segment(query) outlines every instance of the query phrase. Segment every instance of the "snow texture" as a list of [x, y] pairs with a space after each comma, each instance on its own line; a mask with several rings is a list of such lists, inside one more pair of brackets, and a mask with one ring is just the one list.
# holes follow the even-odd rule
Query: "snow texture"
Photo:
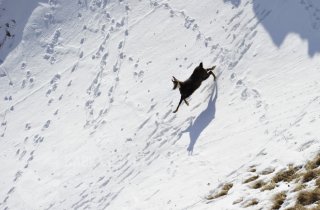
[[[298, 165], [303, 164], [319, 152], [320, 120], [320, 58], [320, 2], [316, 0], [294, 0], [290, 1], [264, 0], [87, 0], [68, 1], [58, 0], [0, 0], [0, 197], [0, 209], [137, 209], [242, 209], [252, 199], [258, 199], [258, 204], [245, 209], [270, 209], [272, 193], [253, 190], [242, 184], [252, 174], [247, 170], [253, 167], [258, 171], [278, 172], [290, 164]], [[177, 90], [172, 91], [172, 76], [182, 80], [186, 79], [201, 61], [206, 69], [216, 64], [215, 73], [218, 77], [216, 83], [210, 76], [189, 99], [190, 107], [183, 103], [176, 114], [172, 113], [179, 101], [180, 95]], [[233, 182], [233, 187], [226, 196], [208, 202], [205, 197], [227, 182]], [[282, 209], [293, 205], [289, 198]], [[276, 190], [287, 189], [287, 185], [281, 185]]]

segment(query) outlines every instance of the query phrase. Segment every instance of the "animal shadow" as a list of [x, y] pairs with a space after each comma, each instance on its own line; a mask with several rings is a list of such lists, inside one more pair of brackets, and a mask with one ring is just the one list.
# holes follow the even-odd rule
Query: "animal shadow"
[[195, 145], [200, 135], [207, 126], [215, 119], [216, 107], [216, 102], [218, 95], [218, 91], [217, 82], [215, 82], [214, 85], [214, 89], [213, 89], [206, 109], [203, 111], [201, 113], [190, 125], [184, 132], [188, 132], [190, 137], [190, 142], [188, 147], [187, 150], [190, 155], [192, 155], [194, 149], [194, 145]]

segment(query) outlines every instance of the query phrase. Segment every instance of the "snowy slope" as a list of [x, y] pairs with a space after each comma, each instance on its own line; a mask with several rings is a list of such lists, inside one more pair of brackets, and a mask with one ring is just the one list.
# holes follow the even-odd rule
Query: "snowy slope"
[[[253, 174], [247, 171], [253, 167], [258, 171], [269, 170], [274, 173], [286, 168], [288, 164], [303, 164], [319, 152], [320, 56], [320, 4], [317, 0], [271, 1], [255, 0], [193, 1], [173, 0], [168, 1], [124, 0], [33, 1], [23, 6], [19, 0], [2, 0], [0, 4], [1, 12], [1, 26], [13, 19], [17, 22], [10, 30], [15, 36], [6, 39], [0, 50], [0, 59], [4, 60], [0, 67], [0, 209], [238, 209], [245, 208], [249, 201], [256, 198], [259, 203], [246, 209], [270, 209], [272, 195], [280, 190], [290, 191], [290, 185], [282, 184], [272, 191], [264, 192], [245, 186], [242, 182]], [[172, 113], [180, 98], [179, 91], [172, 91], [171, 76], [185, 80], [202, 61], [206, 68], [216, 65], [215, 73], [220, 76], [215, 83], [211, 77], [189, 98], [190, 106], [182, 105], [176, 114]], [[227, 195], [208, 202], [205, 198], [225, 182], [232, 182], [234, 186]], [[296, 193], [292, 193], [281, 209], [293, 206]], [[1, 30], [0, 41], [5, 39], [5, 31]]]

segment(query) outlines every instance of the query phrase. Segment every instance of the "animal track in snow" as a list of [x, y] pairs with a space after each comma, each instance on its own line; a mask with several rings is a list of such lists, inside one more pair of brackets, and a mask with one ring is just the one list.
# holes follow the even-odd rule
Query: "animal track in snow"
[[[36, 134], [33, 139], [33, 143], [35, 144], [43, 142], [44, 138], [45, 137], [38, 135], [40, 134]], [[44, 124], [43, 128], [49, 127], [50, 121], [48, 124], [48, 120], [45, 125]]]
[[71, 70], [71, 74], [72, 73], [77, 69], [78, 65], [78, 63], [77, 63], [74, 65], [73, 66]]
[[137, 81], [141, 81], [139, 82], [143, 81], [144, 71], [142, 70], [138, 71], [140, 72], [135, 72], [133, 73], [134, 77], [136, 80]]
[[22, 80], [21, 87], [22, 89], [26, 87], [28, 84], [30, 89], [31, 87], [32, 89], [34, 81], [34, 77], [32, 77], [32, 74], [30, 70], [27, 70], [26, 73], [25, 79]]
[[248, 94], [248, 89], [246, 88], [242, 91], [241, 95], [241, 99], [244, 100], [246, 100], [247, 99], [249, 95]]
[[31, 124], [30, 123], [26, 123], [25, 126], [25, 130], [30, 130], [31, 128]]
[[82, 58], [84, 53], [83, 52], [82, 50], [79, 55], [79, 58]]
[[56, 23], [54, 16], [52, 12], [48, 12], [44, 14], [44, 16], [43, 20], [47, 28], [51, 25]]
[[46, 53], [43, 58], [47, 60], [52, 64], [55, 63], [56, 58], [55, 57], [55, 47], [60, 44], [59, 41], [61, 34], [61, 29], [57, 29], [54, 33], [52, 38], [50, 42], [46, 45]]
[[49, 128], [51, 121], [49, 120], [48, 119], [44, 125], [42, 130]]
[[58, 86], [58, 84], [61, 78], [61, 75], [60, 74], [56, 74], [51, 80], [50, 83], [50, 87], [47, 91], [46, 94], [47, 98], [52, 92], [56, 91], [56, 90]]

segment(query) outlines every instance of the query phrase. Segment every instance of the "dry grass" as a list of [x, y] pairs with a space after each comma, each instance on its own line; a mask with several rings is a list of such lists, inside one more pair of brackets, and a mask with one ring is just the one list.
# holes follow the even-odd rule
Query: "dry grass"
[[274, 168], [268, 167], [270, 168], [266, 168], [259, 173], [262, 175], [267, 175], [272, 173], [276, 170]]
[[266, 183], [264, 181], [260, 180], [257, 181], [251, 185], [251, 188], [256, 189], [258, 189], [266, 185]]
[[261, 189], [261, 191], [272, 190], [276, 187], [276, 183], [274, 181], [270, 181], [269, 183], [264, 185]]
[[248, 201], [242, 206], [245, 208], [256, 205], [260, 202], [256, 199], [253, 199]]
[[245, 184], [253, 181], [259, 178], [259, 175], [254, 175], [256, 176], [253, 176], [247, 179], [243, 182]]
[[243, 201], [243, 197], [242, 197], [238, 199], [233, 202], [232, 204], [235, 205], [242, 202]]
[[307, 162], [307, 165], [306, 163], [305, 167], [307, 170], [311, 170], [316, 168], [320, 166], [320, 154], [319, 154], [312, 160]]
[[315, 184], [319, 189], [320, 185], [320, 178], [317, 178], [315, 182]]
[[224, 184], [220, 192], [216, 193], [215, 195], [211, 195], [207, 196], [207, 200], [210, 200], [215, 199], [219, 197], [221, 197], [228, 194], [229, 190], [233, 187], [233, 184], [231, 183], [227, 183], [225, 184]]
[[248, 172], [256, 172], [256, 168], [255, 167], [257, 166], [253, 165], [249, 167]]
[[296, 205], [293, 207], [291, 207], [284, 210], [320, 210], [320, 205], [319, 204], [316, 206], [311, 208], [307, 208], [301, 205]]
[[302, 190], [305, 189], [306, 185], [301, 183], [300, 183], [294, 188], [293, 192], [297, 192]]
[[311, 191], [301, 191], [298, 195], [297, 200], [297, 204], [304, 205], [309, 205], [314, 203], [318, 201], [320, 201], [320, 189], [318, 188], [315, 189]]
[[[272, 190], [276, 188], [279, 182], [291, 183], [288, 187], [293, 186], [288, 192], [293, 193], [297, 195], [296, 199], [291, 203], [296, 205], [285, 210], [320, 210], [320, 153], [312, 160], [308, 162], [303, 166], [296, 166], [290, 165], [285, 169], [274, 173], [275, 169], [271, 167], [267, 168], [260, 172], [257, 172], [255, 166], [252, 166], [247, 170], [255, 174], [248, 178], [243, 181], [243, 185], [244, 184], [250, 183], [250, 188], [255, 189], [260, 189], [261, 191]], [[272, 205], [271, 209], [274, 210], [283, 209], [282, 206], [286, 200], [288, 194], [285, 192], [281, 192], [272, 196]], [[208, 196], [207, 199], [210, 200], [218, 198], [224, 196], [228, 194], [230, 189], [233, 187], [233, 183], [227, 183], [222, 186], [220, 190], [213, 194]], [[260, 201], [256, 199], [245, 200], [245, 197], [241, 197], [233, 202], [234, 205], [241, 203], [241, 206], [245, 208], [257, 205]], [[270, 180], [266, 182], [261, 179], [264, 175], [272, 174]], [[308, 187], [314, 179], [315, 189], [306, 188]]]
[[256, 170], [255, 168], [252, 168], [248, 170], [248, 171], [253, 173], [257, 171]]
[[318, 204], [318, 205], [308, 210], [320, 210], [320, 204]]
[[287, 196], [285, 192], [281, 192], [281, 193], [276, 194], [273, 199], [273, 204], [271, 209], [273, 210], [277, 210], [280, 209], [285, 200]]
[[276, 174], [272, 179], [273, 182], [277, 183], [282, 181], [285, 182], [290, 182], [298, 177], [298, 174], [296, 173], [299, 169], [299, 167], [295, 167], [289, 166], [288, 169], [284, 170], [279, 171], [281, 172], [276, 173]]
[[303, 174], [302, 178], [302, 182], [305, 183], [317, 178], [320, 174], [320, 170], [318, 169], [312, 169], [314, 170], [310, 170]]

